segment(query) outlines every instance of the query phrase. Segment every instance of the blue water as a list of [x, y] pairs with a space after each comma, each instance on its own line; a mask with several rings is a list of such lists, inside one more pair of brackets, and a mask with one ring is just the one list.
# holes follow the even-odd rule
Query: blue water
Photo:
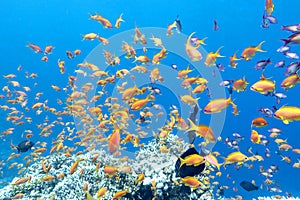
[[[233, 132], [238, 132], [246, 138], [240, 144], [240, 150], [245, 153], [249, 146], [253, 146], [253, 152], [257, 151], [260, 155], [264, 156], [264, 149], [262, 145], [254, 145], [250, 140], [250, 127], [252, 119], [261, 116], [257, 109], [261, 107], [288, 105], [300, 106], [299, 99], [299, 85], [285, 92], [279, 85], [284, 78], [284, 69], [276, 69], [272, 65], [268, 66], [265, 72], [265, 76], [276, 80], [277, 91], [286, 93], [288, 98], [281, 101], [280, 105], [276, 105], [275, 99], [250, 91], [249, 87], [260, 78], [261, 71], [255, 71], [254, 66], [257, 61], [270, 57], [273, 64], [282, 59], [287, 63], [292, 62], [275, 50], [282, 45], [280, 39], [288, 37], [290, 33], [281, 31], [281, 25], [286, 25], [299, 23], [300, 13], [298, 12], [300, 4], [297, 0], [283, 1], [274, 0], [275, 8], [273, 15], [278, 19], [278, 24], [271, 24], [268, 29], [261, 28], [264, 5], [264, 1], [247, 1], [219, 0], [211, 2], [190, 1], [186, 2], [175, 0], [171, 2], [154, 0], [146, 2], [136, 1], [81, 1], [77, 0], [71, 1], [18, 1], [1, 2], [0, 20], [2, 28], [0, 36], [1, 44], [1, 75], [16, 73], [18, 81], [23, 85], [32, 85], [36, 82], [39, 86], [31, 88], [30, 97], [34, 97], [36, 91], [45, 93], [39, 101], [49, 100], [48, 106], [55, 107], [57, 98], [64, 100], [68, 95], [63, 92], [56, 92], [49, 86], [53, 84], [63, 87], [67, 84], [67, 75], [73, 75], [77, 64], [83, 60], [99, 43], [98, 41], [82, 41], [81, 35], [91, 32], [99, 33], [103, 37], [109, 38], [124, 31], [133, 29], [136, 23], [139, 27], [152, 27], [165, 28], [179, 15], [183, 28], [183, 34], [188, 35], [195, 31], [199, 38], [208, 37], [206, 41], [207, 45], [203, 46], [207, 52], [214, 51], [221, 46], [225, 46], [220, 52], [227, 58], [221, 58], [217, 61], [226, 66], [225, 72], [220, 72], [223, 79], [238, 79], [245, 75], [249, 84], [246, 92], [234, 93], [233, 97], [240, 111], [240, 116], [232, 116], [230, 106], [227, 110], [225, 124], [221, 133], [222, 138], [231, 137]], [[291, 151], [282, 153], [291, 157], [293, 163], [287, 164], [274, 152], [278, 149], [272, 138], [267, 139], [271, 141], [268, 147], [272, 153], [272, 157], [262, 162], [254, 162], [254, 169], [243, 168], [237, 171], [231, 166], [227, 166], [226, 171], [222, 169], [223, 176], [217, 179], [221, 185], [228, 185], [229, 189], [225, 191], [225, 196], [233, 196], [239, 194], [249, 198], [257, 196], [275, 194], [263, 189], [249, 193], [243, 190], [238, 184], [243, 180], [255, 180], [257, 185], [262, 184], [264, 179], [259, 173], [260, 164], [266, 168], [273, 164], [279, 166], [280, 170], [274, 176], [273, 180], [279, 183], [283, 193], [287, 191], [296, 196], [300, 196], [299, 171], [291, 166], [300, 157]], [[26, 129], [30, 129], [36, 134], [32, 139], [36, 141], [47, 141], [49, 146], [53, 138], [39, 138], [36, 124], [42, 123], [46, 114], [42, 113], [40, 117], [31, 112], [33, 123], [17, 127], [12, 135], [4, 137], [5, 141], [1, 141], [1, 160], [7, 158], [12, 151], [9, 146], [10, 139], [16, 144], [22, 140], [21, 135]], [[268, 118], [269, 126], [257, 130], [268, 137], [267, 128], [276, 127], [283, 130], [281, 138], [288, 139], [288, 143], [295, 148], [300, 148], [298, 133], [300, 126], [299, 122], [295, 122], [285, 125], [279, 120], [272, 118]], [[238, 61], [237, 69], [228, 68], [229, 56], [238, 50], [238, 56], [247, 46], [256, 45], [264, 40], [263, 48], [267, 53], [258, 53], [250, 62]], [[115, 19], [122, 13], [125, 21], [119, 29], [105, 29], [98, 23], [89, 19], [89, 14], [98, 13], [109, 19], [114, 26]], [[41, 56], [35, 53], [26, 46], [28, 42], [42, 46], [51, 45], [55, 47], [47, 63], [41, 61]], [[187, 63], [171, 55], [166, 59], [167, 65], [175, 63], [183, 69]], [[82, 54], [74, 60], [68, 60], [64, 51], [81, 49]], [[221, 152], [224, 156], [231, 152], [222, 142], [216, 145], [213, 150]], [[58, 58], [66, 61], [66, 75], [60, 75], [57, 63]], [[1, 116], [1, 131], [13, 126]], [[24, 71], [38, 74], [38, 78], [32, 79], [24, 78]], [[201, 94], [200, 107], [204, 107], [208, 103], [208, 98]], [[158, 98], [162, 104], [170, 103], [170, 98], [166, 95]], [[2, 178], [15, 176], [17, 171], [7, 170]], [[217, 32], [213, 30], [213, 19], [216, 19], [220, 28]], [[209, 118], [201, 114], [201, 123], [208, 124]], [[55, 127], [53, 137], [61, 131], [62, 127]], [[1, 88], [7, 84], [7, 79], [0, 79]], [[299, 52], [299, 46], [292, 45], [292, 52]], [[17, 73], [16, 69], [20, 64], [23, 70]], [[233, 192], [232, 187], [238, 187], [238, 193]], [[29, 97], [28, 104], [32, 105], [33, 99]], [[227, 173], [232, 177], [229, 181], [226, 177]], [[4, 106], [5, 100], [1, 99], [0, 104]], [[49, 114], [50, 121], [56, 118]], [[117, 53], [121, 53], [121, 49], [116, 49]], [[232, 180], [236, 180], [236, 184], [232, 184]], [[183, 44], [177, 48], [184, 48]]]

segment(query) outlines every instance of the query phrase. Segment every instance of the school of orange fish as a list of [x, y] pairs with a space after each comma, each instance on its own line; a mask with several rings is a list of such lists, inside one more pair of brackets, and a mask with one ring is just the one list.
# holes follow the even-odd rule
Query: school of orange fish
[[[66, 71], [71, 74], [67, 60], [59, 59], [56, 68], [68, 81], [68, 85], [63, 87], [53, 83], [49, 86], [58, 93], [65, 93], [68, 97], [64, 99], [56, 98], [57, 105], [50, 104], [45, 92], [36, 92], [33, 97], [32, 91], [37, 91], [38, 83], [34, 82], [38, 74], [34, 73], [24, 72], [21, 65], [17, 67], [17, 72], [2, 76], [8, 82], [2, 89], [0, 109], [6, 112], [6, 119], [12, 126], [1, 132], [2, 139], [16, 133], [16, 128], [35, 123], [40, 133], [27, 129], [21, 136], [29, 141], [32, 137], [40, 139], [29, 154], [15, 153], [17, 147], [11, 142], [12, 153], [5, 160], [1, 161], [1, 165], [7, 165], [7, 169], [16, 170], [21, 175], [31, 163], [41, 161], [42, 168], [46, 174], [43, 181], [49, 181], [64, 178], [65, 174], [47, 175], [51, 168], [43, 158], [47, 154], [62, 153], [69, 157], [74, 154], [79, 155], [97, 148], [100, 144], [109, 151], [111, 155], [122, 158], [121, 150], [126, 149], [126, 143], [132, 143], [134, 147], [141, 147], [145, 145], [139, 141], [149, 134], [163, 141], [175, 129], [187, 132], [194, 131], [197, 137], [203, 138], [201, 145], [223, 141], [235, 151], [224, 157], [223, 163], [219, 152], [212, 152], [204, 157], [197, 155], [193, 155], [181, 160], [181, 165], [198, 165], [203, 162], [219, 170], [214, 175], [222, 176], [221, 168], [231, 164], [241, 167], [253, 168], [253, 164], [248, 163], [263, 161], [263, 156], [254, 154], [251, 148], [248, 149], [248, 156], [241, 152], [235, 141], [224, 140], [220, 137], [216, 137], [213, 131], [209, 126], [202, 124], [197, 124], [189, 119], [182, 118], [176, 108], [172, 110], [166, 123], [158, 132], [147, 133], [138, 128], [135, 133], [127, 131], [128, 121], [132, 118], [137, 118], [136, 123], [141, 125], [148, 123], [147, 119], [154, 117], [148, 107], [155, 106], [155, 96], [157, 91], [150, 88], [126, 87], [128, 83], [120, 80], [127, 75], [134, 81], [136, 73], [141, 73], [150, 78], [152, 83], [163, 82], [164, 78], [160, 74], [159, 65], [167, 57], [168, 51], [165, 47], [162, 40], [153, 33], [150, 39], [160, 50], [151, 59], [147, 55], [147, 38], [136, 25], [133, 41], [124, 41], [120, 46], [126, 57], [121, 59], [108, 51], [103, 52], [107, 66], [115, 66], [118, 70], [114, 74], [100, 69], [97, 65], [88, 62], [78, 63], [73, 75], [66, 76]], [[203, 60], [206, 67], [214, 67], [223, 71], [221, 64], [216, 64], [217, 59], [223, 57], [220, 52], [223, 47], [214, 52], [209, 52], [205, 59], [197, 48], [204, 44], [205, 38], [201, 39], [194, 37], [195, 31], [189, 35], [185, 44], [186, 53], [190, 59], [191, 65], [184, 69], [179, 69], [177, 78], [182, 80], [181, 86], [187, 90], [187, 94], [180, 97], [181, 101], [192, 108], [198, 104], [199, 97], [203, 92], [208, 91], [207, 80], [203, 77], [188, 77], [192, 70], [192, 63]], [[236, 80], [227, 80], [219, 84], [229, 90], [229, 97], [210, 100], [202, 110], [205, 114], [219, 113], [231, 105], [235, 116], [239, 114], [238, 107], [231, 98], [233, 92], [246, 92], [248, 83], [245, 77]], [[262, 74], [258, 81], [252, 84], [250, 90], [266, 96], [273, 96], [279, 104], [281, 99], [286, 97], [283, 93], [276, 93], [276, 85], [274, 81], [264, 76], [264, 68], [269, 64], [271, 60], [263, 60], [256, 63], [256, 70], [262, 70]], [[267, 117], [273, 117], [280, 120], [285, 124], [300, 120], [300, 107], [285, 105], [277, 109], [260, 108], [261, 113]], [[229, 65], [233, 68], [237, 68], [238, 62], [248, 61], [252, 60], [257, 52], [266, 53], [262, 46], [265, 41], [261, 41], [257, 46], [250, 46], [244, 49], [239, 57], [236, 52], [230, 58]], [[254, 144], [266, 145], [266, 157], [268, 157], [267, 138], [254, 129], [269, 125], [265, 117], [259, 117], [252, 120], [250, 139]], [[298, 83], [300, 78], [297, 73], [300, 63], [294, 62], [287, 66], [286, 77], [279, 86], [285, 89], [291, 89]], [[284, 30], [295, 32], [292, 36], [284, 40], [284, 44], [278, 51], [285, 54], [289, 58], [294, 55], [289, 50], [288, 43], [300, 44], [300, 24], [298, 25], [284, 26]], [[280, 138], [281, 129], [277, 128], [269, 128], [270, 138], [275, 138], [274, 142], [278, 145], [279, 151], [292, 151], [296, 154], [300, 154], [300, 149], [295, 148], [288, 144], [287, 140]], [[27, 43], [28, 48], [41, 57], [42, 62], [48, 62], [55, 47], [49, 46], [42, 48], [35, 44]], [[266, 0], [263, 29], [267, 27], [268, 20], [272, 24], [274, 5], [271, 0]], [[270, 191], [279, 192], [272, 179], [272, 171], [264, 170], [262, 166], [260, 173], [266, 178], [264, 182]], [[112, 29], [113, 25], [109, 20], [98, 14], [90, 15], [90, 19], [100, 23], [105, 29]], [[87, 41], [99, 40], [104, 46], [110, 44], [108, 39], [94, 33], [87, 33], [81, 37]], [[122, 100], [108, 95], [105, 89], [107, 85], [113, 85], [117, 82], [123, 84], [115, 86], [122, 97]], [[97, 87], [91, 83], [87, 83], [78, 89], [75, 83], [78, 78], [88, 76], [97, 80]], [[167, 27], [167, 36], [172, 37], [175, 29], [180, 32], [181, 26], [178, 18]], [[200, 183], [192, 177], [181, 178], [181, 183], [194, 188], [199, 187]], [[67, 59], [79, 59], [82, 53], [80, 49], [66, 51]], [[74, 121], [70, 120], [72, 116], [79, 117], [83, 130], [76, 130]], [[117, 166], [108, 166], [104, 169], [107, 174], [114, 174], [118, 171]], [[114, 28], [118, 29], [124, 22], [122, 13], [116, 20]], [[16, 185], [25, 184], [30, 181], [31, 177], [24, 177], [12, 184]], [[122, 66], [122, 59], [132, 60], [134, 66], [129, 68]], [[39, 125], [34, 122], [35, 117], [30, 117], [32, 112], [44, 119]], [[76, 171], [78, 164], [81, 160], [78, 159], [70, 168], [70, 176]], [[90, 99], [88, 94], [95, 87], [102, 88]], [[138, 43], [144, 45], [143, 52], [135, 50], [134, 45]], [[18, 82], [17, 77], [24, 76], [30, 80], [25, 83]], [[293, 162], [290, 158], [281, 154], [282, 160], [288, 163]], [[150, 73], [147, 68], [148, 64], [157, 65]], [[51, 137], [53, 142], [49, 144], [42, 140], [46, 137]], [[234, 134], [235, 140], [244, 139], [240, 134]], [[300, 160], [291, 165], [296, 168], [300, 168]], [[126, 194], [122, 190], [115, 198], [116, 199]], [[284, 67], [284, 63], [277, 62], [276, 67]], [[144, 179], [142, 173], [136, 181], [140, 182]], [[160, 150], [168, 154], [168, 148], [164, 147]], [[97, 195], [102, 196], [105, 191], [104, 187]], [[54, 127], [61, 127], [61, 131], [57, 133], [57, 128], [53, 131]], [[159, 118], [164, 113], [159, 113], [155, 117]], [[90, 107], [89, 103], [95, 103], [95, 107]], [[218, 30], [216, 20], [214, 30]], [[126, 106], [120, 105], [120, 101], [124, 102]], [[136, 116], [136, 111], [140, 112], [139, 117]], [[214, 181], [214, 185], [222, 184]], [[228, 190], [228, 185], [222, 187]], [[87, 194], [87, 199], [93, 198]], [[109, 110], [108, 114], [102, 111]], [[209, 175], [212, 179], [216, 176]], [[173, 66], [176, 71], [177, 66]]]

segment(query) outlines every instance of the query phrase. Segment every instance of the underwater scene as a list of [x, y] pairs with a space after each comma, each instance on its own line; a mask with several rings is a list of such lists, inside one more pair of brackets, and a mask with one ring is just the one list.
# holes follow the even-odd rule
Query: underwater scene
[[0, 22], [3, 28], [1, 32], [0, 125], [0, 200], [22, 199], [27, 200], [190, 200], [228, 199], [237, 200], [300, 199], [300, 84], [300, 44], [300, 2], [296, 0], [265, 0], [239, 1], [235, 0], [197, 1], [166, 1], [76, 0], [57, 1], [12, 0], [1, 2]]

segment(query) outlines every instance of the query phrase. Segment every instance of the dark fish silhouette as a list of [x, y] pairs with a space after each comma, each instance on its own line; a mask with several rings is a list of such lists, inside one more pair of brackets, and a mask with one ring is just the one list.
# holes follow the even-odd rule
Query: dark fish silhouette
[[19, 152], [26, 152], [31, 149], [34, 145], [34, 143], [28, 140], [27, 140], [20, 142], [16, 147], [16, 148], [18, 151]]
[[258, 190], [258, 186], [256, 186], [250, 182], [248, 181], [242, 181], [240, 184], [240, 186], [244, 189], [249, 192], [251, 191]]
[[179, 34], [180, 33], [182, 32], [182, 26], [178, 15], [177, 18], [175, 20], [176, 24], [176, 28]]

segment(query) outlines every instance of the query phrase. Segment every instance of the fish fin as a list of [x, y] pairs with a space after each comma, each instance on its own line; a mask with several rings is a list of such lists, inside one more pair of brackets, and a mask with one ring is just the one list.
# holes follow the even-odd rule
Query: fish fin
[[198, 127], [197, 129], [197, 125], [195, 125], [195, 124], [192, 120], [188, 118], [189, 123], [190, 127], [190, 128], [186, 130], [186, 132], [193, 131], [197, 131]]
[[222, 163], [218, 164], [216, 165], [218, 166], [216, 166], [218, 170], [219, 171], [220, 171], [220, 167], [224, 164]]
[[224, 165], [222, 166], [226, 169], [227, 162], [227, 158], [222, 156], [221, 158], [225, 160], [224, 161], [222, 164], [219, 165]]
[[289, 121], [287, 120], [283, 120], [284, 125], [285, 124], [289, 124]]
[[187, 43], [185, 44], [190, 46], [190, 41], [192, 37], [196, 32], [192, 32], [189, 36], [186, 42]]
[[180, 161], [180, 165], [179, 168], [181, 168], [185, 163], [183, 158], [179, 157]]
[[291, 42], [290, 39], [282, 39], [280, 40], [284, 42], [284, 45], [282, 46], [285, 46]]
[[221, 55], [220, 54], [220, 50], [225, 46], [223, 46], [219, 47], [219, 48], [215, 53], [217, 57], [226, 57]]
[[262, 44], [266, 41], [263, 41], [257, 45], [255, 49], [257, 50], [255, 51], [262, 52], [267, 52], [261, 49]]

